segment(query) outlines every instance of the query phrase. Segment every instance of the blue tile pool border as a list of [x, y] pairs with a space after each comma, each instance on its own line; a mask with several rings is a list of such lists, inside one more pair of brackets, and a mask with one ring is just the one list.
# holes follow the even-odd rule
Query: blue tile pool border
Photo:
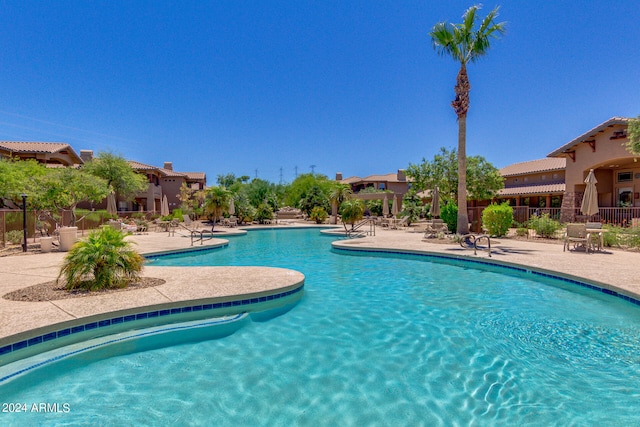
[[[178, 331], [193, 328], [193, 325], [186, 325], [177, 324], [176, 326], [168, 325], [158, 330], [148, 331], [143, 329], [137, 333], [123, 337], [116, 338], [105, 341], [52, 357], [21, 369], [4, 376], [0, 377], [0, 384], [10, 379], [37, 368], [79, 353], [120, 342], [139, 338], [156, 334], [160, 332]], [[201, 321], [198, 326], [211, 326], [227, 324], [241, 319], [247, 316], [246, 311], [227, 318], [217, 318]]]
[[470, 258], [453, 255], [409, 251], [405, 251], [398, 249], [372, 249], [352, 247], [346, 247], [333, 245], [333, 250], [339, 251], [378, 254], [407, 255], [422, 257], [429, 259], [443, 260], [448, 262], [455, 261], [463, 263], [494, 267], [520, 273], [529, 274], [587, 288], [592, 290], [616, 297], [635, 305], [640, 306], [640, 299], [624, 294], [606, 287], [597, 285], [588, 281], [564, 276], [547, 271], [525, 266], [513, 265], [487, 260]]
[[248, 298], [243, 296], [241, 299], [222, 302], [191, 305], [186, 305], [182, 307], [176, 307], [169, 309], [159, 309], [124, 315], [98, 321], [94, 321], [61, 329], [56, 331], [51, 331], [44, 334], [32, 337], [0, 347], [0, 357], [22, 349], [90, 330], [104, 328], [113, 325], [152, 318], [169, 316], [197, 311], [211, 311], [224, 308], [233, 307], [243, 307], [284, 298], [300, 292], [304, 289], [304, 283], [299, 286], [290, 290], [278, 293], [257, 297]]

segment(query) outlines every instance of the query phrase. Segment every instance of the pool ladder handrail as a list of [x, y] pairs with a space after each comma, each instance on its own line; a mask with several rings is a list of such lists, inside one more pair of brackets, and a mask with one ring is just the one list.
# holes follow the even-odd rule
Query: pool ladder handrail
[[[371, 236], [375, 236], [375, 220], [368, 218], [355, 225], [352, 229], [347, 231], [345, 235], [349, 238], [356, 237], [363, 237], [368, 235]], [[368, 230], [361, 229], [368, 224], [370, 229]]]
[[[486, 234], [477, 235], [470, 234], [466, 234], [461, 237], [460, 242], [461, 247], [465, 249], [474, 249], [474, 255], [477, 255], [477, 250], [487, 250], [489, 257], [492, 257], [491, 252], [491, 243], [490, 236]], [[485, 239], [486, 239], [487, 243], [487, 247], [478, 247], [478, 242]]]

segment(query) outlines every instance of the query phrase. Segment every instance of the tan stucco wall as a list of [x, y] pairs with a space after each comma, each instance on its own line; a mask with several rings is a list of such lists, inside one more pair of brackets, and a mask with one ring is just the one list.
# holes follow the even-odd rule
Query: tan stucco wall
[[574, 147], [575, 151], [575, 163], [571, 158], [567, 157], [565, 181], [567, 186], [567, 191], [571, 191], [576, 186], [583, 185], [587, 174], [591, 168], [596, 169], [600, 167], [608, 168], [610, 164], [616, 164], [623, 159], [632, 159], [633, 157], [626, 149], [624, 145], [628, 141], [627, 138], [611, 139], [614, 131], [618, 131], [626, 129], [626, 125], [614, 125], [613, 127], [609, 127], [595, 137], [596, 150], [594, 152], [589, 144], [585, 143], [580, 143]]
[[178, 197], [180, 191], [180, 187], [185, 180], [181, 177], [166, 177], [161, 180], [163, 195], [167, 195], [168, 202], [170, 211], [179, 208], [181, 203]]
[[506, 177], [504, 183], [506, 187], [540, 184], [547, 184], [564, 181], [565, 177], [565, 170], [555, 170], [553, 171], [548, 171], [523, 175], [513, 176]]

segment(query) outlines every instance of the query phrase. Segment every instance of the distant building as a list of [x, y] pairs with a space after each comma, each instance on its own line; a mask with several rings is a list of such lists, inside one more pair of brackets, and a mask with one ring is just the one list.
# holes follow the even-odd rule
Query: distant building
[[0, 158], [10, 158], [23, 160], [32, 159], [47, 165], [66, 166], [72, 166], [85, 163], [82, 159], [73, 149], [69, 144], [57, 142], [28, 142], [0, 141]]
[[[163, 167], [156, 167], [133, 161], [128, 161], [133, 169], [146, 176], [149, 184], [147, 190], [137, 195], [133, 201], [118, 200], [118, 211], [136, 211], [159, 212], [163, 195], [167, 196], [170, 210], [177, 208], [181, 203], [178, 197], [181, 185], [184, 183], [191, 188], [200, 190], [206, 188], [206, 174], [202, 172], [175, 172], [171, 162], [165, 162]], [[69, 144], [53, 142], [22, 142], [0, 141], [0, 158], [33, 159], [50, 167], [76, 167], [92, 160], [93, 156], [93, 150], [81, 150], [79, 156]], [[96, 208], [106, 208], [106, 200], [92, 207]], [[87, 208], [92, 206], [82, 204]]]
[[357, 193], [367, 188], [371, 187], [377, 190], [386, 190], [391, 191], [398, 195], [404, 195], [410, 187], [410, 181], [408, 181], [404, 170], [398, 169], [397, 173], [391, 173], [383, 175], [371, 175], [364, 178], [357, 177], [355, 176], [344, 179], [343, 180], [341, 172], [336, 174], [336, 180], [344, 184], [349, 184], [351, 187], [353, 192]]
[[561, 207], [563, 196], [565, 192], [565, 172], [566, 160], [562, 158], [546, 158], [513, 164], [503, 168], [499, 171], [504, 180], [504, 188], [499, 191], [496, 198], [502, 201], [507, 201], [513, 206], [546, 207]]
[[565, 177], [566, 188], [563, 200], [563, 207], [571, 208], [580, 206], [586, 185], [584, 181], [590, 170], [593, 169], [597, 180], [598, 200], [600, 207], [627, 207], [640, 206], [640, 165], [637, 161], [638, 157], [631, 154], [625, 146], [628, 141], [627, 129], [630, 118], [613, 117], [581, 135], [547, 155], [552, 158], [564, 158], [566, 162]]
[[358, 198], [365, 199], [382, 199], [385, 195], [377, 194], [358, 194], [363, 190], [370, 188], [382, 191], [389, 191], [394, 194], [386, 197], [390, 199], [397, 198], [398, 204], [398, 209], [401, 209], [403, 197], [408, 191], [411, 186], [411, 181], [407, 178], [404, 170], [398, 169], [396, 173], [392, 173], [381, 175], [370, 175], [364, 178], [354, 176], [344, 179], [342, 177], [342, 173], [338, 172], [335, 180], [341, 183], [350, 185], [351, 189]]

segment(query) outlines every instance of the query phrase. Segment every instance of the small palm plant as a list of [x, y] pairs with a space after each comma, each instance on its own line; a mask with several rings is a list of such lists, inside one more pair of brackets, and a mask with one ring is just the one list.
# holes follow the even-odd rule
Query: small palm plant
[[144, 258], [131, 248], [131, 244], [124, 240], [124, 233], [107, 226], [90, 234], [86, 240], [76, 243], [66, 256], [57, 280], [64, 276], [65, 285], [67, 290], [78, 289], [96, 290], [119, 287], [124, 287], [138, 279], [144, 263]]
[[347, 224], [351, 224], [352, 231], [355, 223], [363, 219], [365, 207], [363, 201], [359, 199], [348, 199], [342, 202], [340, 211], [345, 231], [347, 231]]

